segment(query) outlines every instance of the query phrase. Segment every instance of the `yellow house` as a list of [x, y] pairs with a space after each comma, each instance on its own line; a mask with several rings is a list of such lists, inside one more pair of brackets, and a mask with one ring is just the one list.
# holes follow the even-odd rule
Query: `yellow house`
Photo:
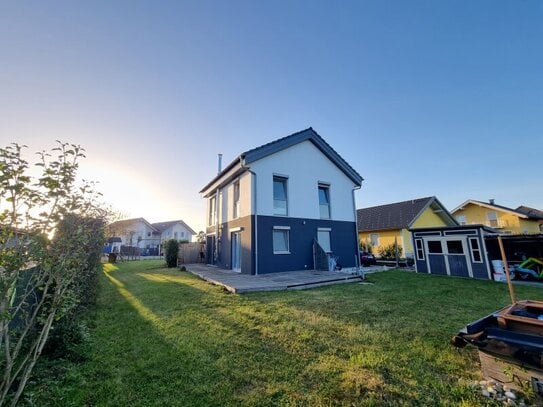
[[474, 200], [467, 200], [451, 212], [460, 225], [479, 224], [491, 227], [503, 233], [510, 234], [537, 234], [541, 233], [541, 226], [543, 223], [543, 213], [539, 210], [520, 205], [516, 210], [505, 206], [497, 205], [492, 198], [489, 202], [485, 202]]
[[359, 238], [362, 246], [371, 247], [373, 253], [378, 256], [381, 249], [396, 242], [402, 249], [402, 257], [415, 257], [412, 243], [411, 234], [408, 229], [413, 228], [448, 226], [457, 226], [455, 219], [439, 201], [436, 197], [427, 197], [361, 209], [357, 209], [357, 219]]

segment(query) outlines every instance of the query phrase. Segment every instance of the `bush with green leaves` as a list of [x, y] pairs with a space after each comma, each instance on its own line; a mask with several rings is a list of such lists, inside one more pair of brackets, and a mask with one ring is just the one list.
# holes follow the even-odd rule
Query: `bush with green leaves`
[[391, 244], [384, 246], [379, 247], [379, 255], [381, 259], [388, 260], [395, 260], [396, 258], [396, 252], [397, 254], [398, 260], [402, 255], [402, 247], [397, 245], [396, 243], [391, 243]]
[[168, 268], [178, 267], [177, 266], [178, 255], [179, 249], [179, 242], [174, 239], [169, 239], [164, 244], [164, 251], [166, 263]]
[[73, 330], [77, 320], [75, 310], [87, 300], [87, 290], [94, 290], [97, 261], [103, 241], [101, 237], [105, 218], [109, 213], [96, 201], [99, 196], [90, 182], [76, 183], [79, 161], [84, 155], [84, 151], [79, 145], [57, 142], [57, 147], [39, 153], [38, 176], [31, 175], [30, 164], [23, 156], [24, 146], [15, 143], [0, 149], [0, 367], [3, 373], [0, 379], [0, 405], [16, 405], [54, 329], [61, 326], [58, 321], [67, 324], [67, 330]]
[[360, 250], [363, 251], [370, 253], [373, 253], [373, 246], [371, 243], [371, 242], [364, 241], [360, 241]]

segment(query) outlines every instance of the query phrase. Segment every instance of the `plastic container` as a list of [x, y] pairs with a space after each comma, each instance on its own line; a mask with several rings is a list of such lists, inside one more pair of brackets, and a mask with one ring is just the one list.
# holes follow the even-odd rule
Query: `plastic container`
[[491, 262], [495, 273], [499, 273], [503, 274], [504, 272], [504, 268], [503, 261], [501, 260], [492, 260]]

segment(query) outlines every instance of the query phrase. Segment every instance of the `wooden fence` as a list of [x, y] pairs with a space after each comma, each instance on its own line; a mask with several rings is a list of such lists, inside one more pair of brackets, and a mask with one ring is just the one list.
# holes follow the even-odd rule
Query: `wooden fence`
[[192, 242], [188, 243], [182, 243], [179, 245], [178, 260], [178, 264], [203, 263], [205, 262], [205, 254], [206, 252], [205, 243]]

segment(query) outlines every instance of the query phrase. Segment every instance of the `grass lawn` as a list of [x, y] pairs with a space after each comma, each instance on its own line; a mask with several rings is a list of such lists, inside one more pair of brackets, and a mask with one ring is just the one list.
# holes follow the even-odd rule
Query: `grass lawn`
[[[170, 405], [195, 406], [256, 405], [260, 406], [293, 405], [327, 406], [332, 405], [483, 405], [486, 401], [468, 385], [481, 377], [476, 350], [468, 348], [458, 350], [449, 345], [449, 338], [467, 323], [508, 303], [507, 285], [499, 283], [390, 271], [371, 275], [369, 279], [374, 285], [346, 284], [306, 290], [231, 295], [180, 270], [162, 268], [162, 261], [143, 261], [106, 266], [100, 282], [99, 301], [89, 343], [84, 350], [87, 361], [78, 364], [72, 363], [59, 374], [42, 378], [30, 387], [29, 396], [36, 405], [104, 405], [119, 406]], [[515, 287], [518, 299], [543, 299], [543, 289], [530, 287]]]

